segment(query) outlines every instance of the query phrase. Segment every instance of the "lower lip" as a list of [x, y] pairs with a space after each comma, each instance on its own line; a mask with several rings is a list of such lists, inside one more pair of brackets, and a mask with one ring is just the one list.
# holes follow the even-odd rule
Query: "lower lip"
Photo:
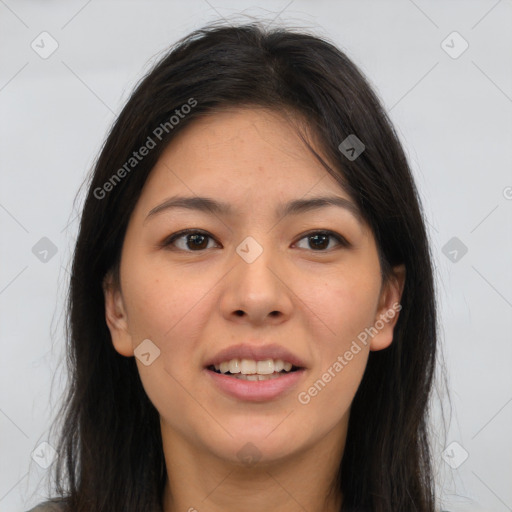
[[279, 397], [289, 391], [295, 386], [305, 373], [304, 369], [285, 374], [277, 378], [261, 381], [251, 381], [243, 380], [214, 372], [213, 370], [204, 369], [219, 389], [226, 394], [240, 400], [258, 402], [268, 401]]

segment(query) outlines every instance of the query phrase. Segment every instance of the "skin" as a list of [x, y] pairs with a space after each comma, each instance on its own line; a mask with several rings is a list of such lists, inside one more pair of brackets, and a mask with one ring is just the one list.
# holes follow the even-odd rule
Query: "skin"
[[[135, 358], [144, 389], [159, 413], [168, 478], [164, 494], [164, 511], [233, 511], [243, 509], [250, 512], [269, 510], [291, 511], [338, 510], [343, 498], [338, 492], [329, 493], [343, 454], [351, 403], [361, 381], [370, 351], [390, 346], [398, 312], [360, 351], [307, 405], [298, 402], [298, 392], [307, 391], [337, 359], [349, 349], [356, 337], [400, 301], [405, 277], [403, 265], [394, 269], [394, 277], [383, 286], [375, 240], [371, 231], [344, 208], [330, 206], [288, 217], [276, 217], [277, 205], [296, 199], [332, 195], [352, 200], [308, 150], [284, 117], [263, 109], [228, 110], [194, 121], [173, 139], [150, 174], [130, 219], [121, 255], [120, 288], [115, 287], [109, 274], [104, 282], [106, 319], [116, 351], [127, 357], [134, 357], [134, 349], [147, 338], [162, 352], [148, 367]], [[279, 343], [302, 359], [308, 366], [297, 387], [276, 399], [257, 403], [234, 399], [214, 387], [203, 367], [219, 350], [250, 339], [256, 344]], [[175, 208], [146, 218], [153, 208], [173, 195], [206, 196], [229, 203], [236, 212], [231, 216]], [[210, 233], [198, 250], [186, 235], [165, 248], [158, 245], [172, 234], [189, 227]], [[261, 245], [263, 253], [250, 265], [239, 256], [235, 249], [249, 235]], [[328, 237], [318, 250], [306, 233], [328, 229], [340, 234], [352, 245], [345, 247]], [[261, 458], [254, 465], [243, 462], [236, 454], [250, 441]]]

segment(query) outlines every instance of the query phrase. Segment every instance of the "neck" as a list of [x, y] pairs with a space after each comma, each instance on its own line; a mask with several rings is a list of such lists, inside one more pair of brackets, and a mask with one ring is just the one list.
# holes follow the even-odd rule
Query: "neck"
[[346, 423], [337, 426], [315, 444], [278, 461], [261, 462], [243, 464], [219, 458], [202, 447], [192, 444], [162, 422], [162, 434], [167, 473], [167, 480], [163, 496], [164, 512], [233, 512], [243, 510], [247, 512], [256, 512], [278, 510], [282, 512], [301, 512], [307, 511], [337, 512], [341, 511], [342, 495], [337, 485], [337, 476], [346, 438]]

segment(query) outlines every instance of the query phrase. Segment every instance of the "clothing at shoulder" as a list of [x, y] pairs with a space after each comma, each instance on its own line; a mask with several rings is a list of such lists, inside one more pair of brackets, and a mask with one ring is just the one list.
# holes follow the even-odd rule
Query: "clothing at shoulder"
[[60, 502], [50, 501], [46, 501], [48, 502], [41, 503], [36, 506], [28, 511], [26, 512], [62, 512], [66, 510], [64, 503]]

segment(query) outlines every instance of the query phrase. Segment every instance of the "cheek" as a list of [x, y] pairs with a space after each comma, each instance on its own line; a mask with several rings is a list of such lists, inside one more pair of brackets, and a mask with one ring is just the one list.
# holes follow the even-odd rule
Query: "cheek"
[[306, 410], [318, 410], [327, 426], [332, 426], [348, 411], [362, 379], [366, 367], [370, 348], [358, 339], [358, 335], [374, 322], [380, 288], [380, 275], [378, 268], [355, 264], [346, 270], [339, 270], [331, 275], [329, 280], [315, 287], [316, 293], [308, 295], [308, 305], [312, 312], [311, 317], [316, 318], [313, 336], [316, 343], [319, 360], [301, 395], [298, 396], [298, 401]]
[[368, 350], [363, 347], [360, 352], [352, 356], [350, 361], [344, 360], [342, 355], [340, 360], [335, 359], [323, 368], [318, 374], [314, 375], [298, 393], [297, 398], [299, 410], [302, 414], [303, 421], [310, 424], [311, 428], [318, 428], [317, 422], [320, 421], [324, 430], [329, 431], [334, 428], [349, 411], [352, 403], [362, 379], [368, 359]]
[[297, 400], [302, 410], [312, 412], [304, 417], [306, 422], [315, 422], [312, 418], [321, 416], [325, 427], [332, 428], [349, 409], [363, 376], [369, 356], [369, 347], [358, 339], [358, 335], [371, 325], [374, 319], [378, 298], [380, 283], [369, 275], [364, 278], [360, 274], [358, 279], [338, 274], [338, 278], [330, 280], [324, 287], [318, 287], [315, 294], [309, 294], [306, 311], [310, 311], [311, 338], [314, 342], [317, 356], [314, 368], [304, 387], [299, 392]]
[[147, 263], [126, 262], [129, 269], [122, 288], [126, 289], [128, 322], [131, 332], [138, 331], [147, 337], [150, 333], [157, 337], [173, 330], [200, 299], [201, 291], [197, 286], [186, 286], [186, 282], [180, 278], [180, 273], [172, 272], [157, 265], [151, 265]]
[[148, 338], [156, 344], [160, 350], [167, 367], [178, 373], [199, 362], [194, 359], [199, 353], [196, 349], [202, 332], [211, 312], [211, 291], [215, 284], [215, 279], [208, 279], [205, 274], [200, 278], [191, 276], [185, 272], [173, 272], [158, 265], [148, 265], [133, 266], [134, 271], [125, 279], [126, 297], [130, 298], [126, 303], [129, 329], [132, 335], [134, 346], [138, 345], [142, 340]]
[[[130, 297], [127, 309], [129, 328], [136, 346], [147, 337], [159, 348], [160, 354], [151, 365], [146, 366], [136, 358], [136, 363], [145, 392], [162, 417], [172, 424], [176, 423], [176, 418], [189, 418], [184, 424], [192, 422], [197, 415], [201, 416], [201, 409], [193, 398], [199, 394], [194, 390], [194, 383], [191, 379], [191, 368], [200, 366], [198, 347], [205, 324], [211, 312], [212, 301], [208, 291], [213, 287], [203, 279], [185, 279], [184, 274], [177, 278], [175, 273], [160, 271], [133, 272], [125, 279], [126, 295]], [[209, 421], [205, 416], [204, 421]]]
[[303, 310], [309, 317], [310, 329], [314, 330], [316, 334], [314, 339], [325, 344], [322, 353], [332, 359], [333, 354], [345, 350], [358, 335], [374, 321], [377, 308], [380, 288], [380, 275], [366, 268], [361, 267], [343, 271], [333, 272], [326, 281], [325, 276], [315, 284], [313, 280], [304, 280], [296, 284], [296, 294], [307, 307]]

